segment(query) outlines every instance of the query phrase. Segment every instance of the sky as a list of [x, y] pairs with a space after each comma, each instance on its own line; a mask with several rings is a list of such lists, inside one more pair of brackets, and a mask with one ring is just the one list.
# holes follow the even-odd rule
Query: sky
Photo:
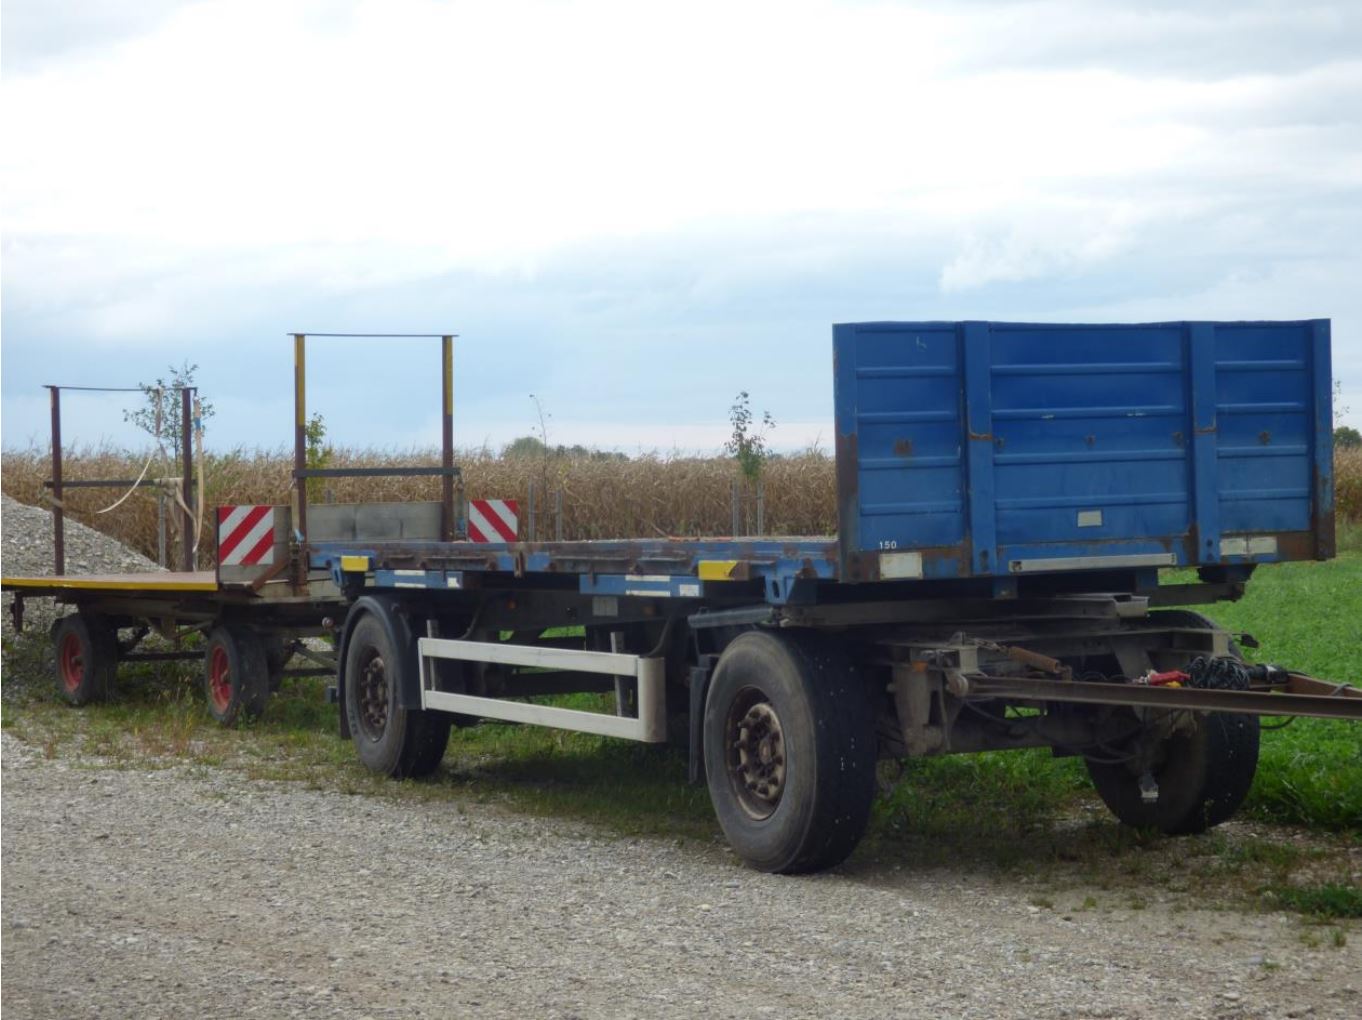
[[[1362, 426], [1362, 5], [1353, 0], [1194, 2], [754, 2], [289, 0], [4, 0], [0, 8], [0, 440], [7, 449], [47, 444], [47, 384], [128, 386], [150, 381], [187, 359], [216, 410], [205, 439], [215, 449], [291, 444], [292, 332], [455, 332], [456, 444], [493, 447], [538, 430], [537, 396], [551, 442], [636, 450], [718, 450], [738, 390], [776, 418], [776, 447], [832, 446], [831, 323], [871, 320], [1127, 321], [1330, 317], [1346, 422]], [[309, 348], [309, 400], [338, 444], [402, 448], [439, 443], [439, 361], [436, 341], [315, 341]], [[70, 393], [64, 401], [66, 442], [136, 442], [122, 419], [128, 396]]]

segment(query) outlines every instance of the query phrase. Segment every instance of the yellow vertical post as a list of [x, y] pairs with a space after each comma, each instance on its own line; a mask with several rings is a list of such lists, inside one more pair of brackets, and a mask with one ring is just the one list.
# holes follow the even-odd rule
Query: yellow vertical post
[[[306, 410], [305, 387], [305, 334], [295, 333], [294, 338], [295, 380], [295, 439], [294, 462], [294, 496], [295, 514], [294, 529], [306, 539], [307, 491], [307, 480], [300, 475], [306, 469]], [[303, 577], [306, 572], [303, 565]]]

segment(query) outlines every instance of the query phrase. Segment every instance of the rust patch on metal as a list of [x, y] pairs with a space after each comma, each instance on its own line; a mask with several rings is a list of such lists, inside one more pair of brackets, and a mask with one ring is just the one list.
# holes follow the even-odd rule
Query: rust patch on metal
[[1268, 430], [1264, 430], [1259, 433], [1258, 439], [1261, 445], [1269, 445], [1271, 441], [1271, 434]]
[[962, 578], [972, 576], [972, 563], [973, 553], [972, 542], [967, 539], [957, 545], [949, 546], [931, 547], [920, 550], [923, 558], [925, 576], [932, 576], [934, 572], [926, 568], [930, 563], [953, 563], [955, 567], [955, 576]]
[[879, 559], [876, 553], [866, 553], [848, 552], [844, 559], [841, 580], [845, 582], [871, 582], [879, 580]]
[[1279, 532], [1272, 535], [1277, 541], [1277, 557], [1281, 560], [1306, 560], [1315, 558], [1316, 546], [1315, 535], [1310, 532]]
[[970, 441], [992, 442], [994, 438], [993, 433], [977, 433], [972, 431], [968, 431], [968, 437]]
[[[1333, 558], [1336, 554], [1336, 534], [1335, 511], [1333, 507], [1333, 480], [1327, 468], [1321, 472], [1320, 465], [1316, 464], [1313, 471], [1313, 489], [1311, 529], [1316, 538], [1314, 557], [1321, 560]], [[1330, 505], [1328, 512], [1320, 512], [1318, 508], [1326, 503]]]
[[[838, 432], [835, 442], [835, 463], [838, 521], [839, 558], [842, 578], [848, 580], [871, 580], [875, 578], [862, 577], [858, 568], [860, 557], [856, 556], [855, 549], [859, 535], [859, 522], [857, 512], [859, 500], [859, 457], [858, 438], [856, 433], [844, 434]], [[875, 576], [878, 577], [878, 559], [874, 563]]]
[[1346, 684], [1334, 684], [1301, 674], [1291, 673], [1288, 678], [1284, 688], [1287, 693], [1331, 697], [1354, 698], [1362, 698], [1362, 690]]
[[898, 456], [909, 457], [913, 455], [913, 444], [911, 438], [901, 438], [896, 440], [893, 446], [893, 453]]

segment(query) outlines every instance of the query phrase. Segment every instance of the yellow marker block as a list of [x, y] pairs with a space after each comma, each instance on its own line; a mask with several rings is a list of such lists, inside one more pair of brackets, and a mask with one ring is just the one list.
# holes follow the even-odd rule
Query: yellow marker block
[[740, 561], [734, 560], [700, 560], [697, 566], [697, 575], [699, 579], [710, 581], [722, 581], [733, 580], [732, 576]]
[[368, 572], [370, 563], [369, 557], [360, 555], [342, 555], [341, 560], [341, 567], [343, 572]]

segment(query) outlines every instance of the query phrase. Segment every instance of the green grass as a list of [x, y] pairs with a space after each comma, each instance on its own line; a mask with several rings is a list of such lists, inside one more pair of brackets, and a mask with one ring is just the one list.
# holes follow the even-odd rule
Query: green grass
[[1321, 920], [1349, 918], [1362, 918], [1362, 889], [1355, 884], [1325, 883], [1318, 885], [1302, 886], [1280, 885], [1269, 890], [1269, 896], [1282, 905]]

